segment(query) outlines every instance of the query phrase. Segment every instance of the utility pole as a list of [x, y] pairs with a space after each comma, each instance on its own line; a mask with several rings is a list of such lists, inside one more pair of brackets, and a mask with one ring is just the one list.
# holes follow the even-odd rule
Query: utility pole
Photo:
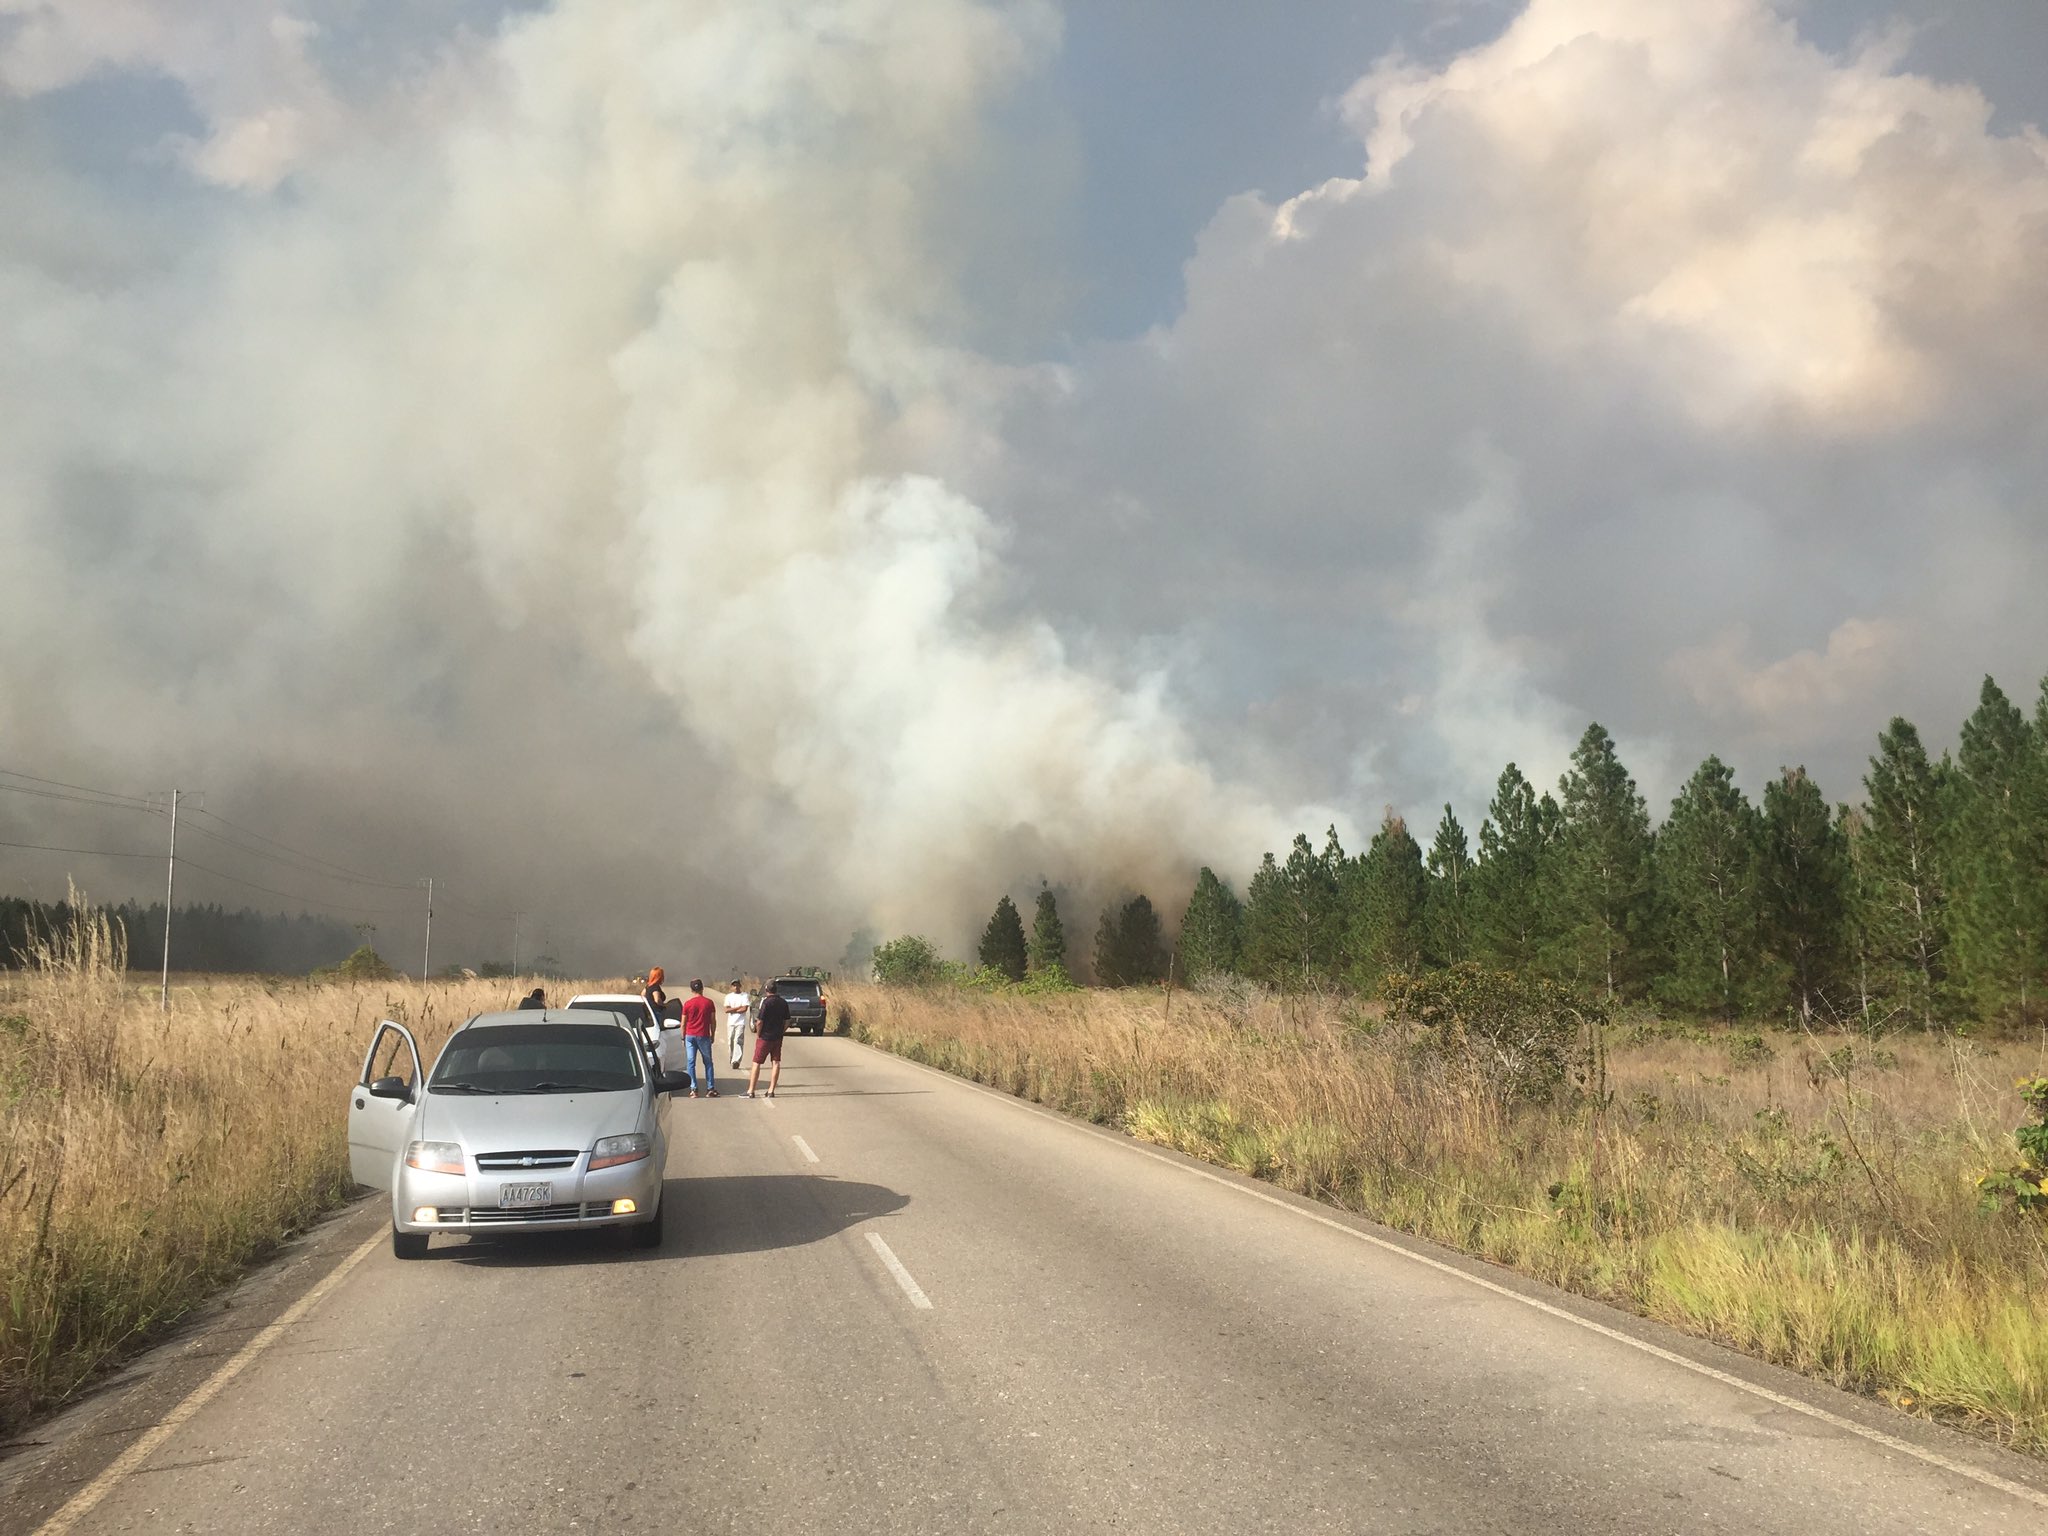
[[422, 981], [426, 982], [430, 974], [432, 903], [433, 877], [428, 877], [424, 882], [427, 895], [425, 934], [425, 944], [423, 952]]
[[514, 930], [511, 968], [512, 974], [516, 979], [521, 974], [519, 968], [520, 941], [521, 931], [520, 927], [524, 912], [514, 910]]
[[167, 873], [166, 903], [160, 988], [160, 1011], [168, 1012], [168, 967], [170, 952], [170, 938], [175, 882], [175, 862], [177, 819], [180, 791], [174, 787], [170, 796], [170, 843]]

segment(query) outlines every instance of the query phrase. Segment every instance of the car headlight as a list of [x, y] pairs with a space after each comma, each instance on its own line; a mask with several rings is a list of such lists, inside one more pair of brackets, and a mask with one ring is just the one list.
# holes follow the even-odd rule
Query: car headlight
[[651, 1138], [644, 1132], [600, 1138], [594, 1146], [588, 1166], [591, 1171], [647, 1159], [651, 1152]]
[[464, 1154], [461, 1146], [455, 1143], [426, 1141], [413, 1141], [408, 1144], [405, 1161], [408, 1166], [419, 1170], [459, 1175], [465, 1172]]

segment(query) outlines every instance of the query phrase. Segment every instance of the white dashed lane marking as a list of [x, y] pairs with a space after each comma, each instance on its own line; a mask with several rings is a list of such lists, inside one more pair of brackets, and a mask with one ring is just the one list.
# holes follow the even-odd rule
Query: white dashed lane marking
[[915, 1308], [930, 1310], [934, 1305], [915, 1280], [879, 1234], [868, 1232], [867, 1239]]
[[808, 1162], [815, 1164], [820, 1162], [819, 1156], [811, 1147], [801, 1135], [796, 1135], [791, 1138], [799, 1150]]

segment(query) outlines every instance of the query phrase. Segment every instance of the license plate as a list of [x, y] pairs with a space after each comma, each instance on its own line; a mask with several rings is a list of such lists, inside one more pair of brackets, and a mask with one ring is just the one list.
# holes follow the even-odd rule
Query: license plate
[[500, 1186], [498, 1203], [500, 1208], [526, 1208], [543, 1207], [551, 1203], [551, 1183], [507, 1183]]

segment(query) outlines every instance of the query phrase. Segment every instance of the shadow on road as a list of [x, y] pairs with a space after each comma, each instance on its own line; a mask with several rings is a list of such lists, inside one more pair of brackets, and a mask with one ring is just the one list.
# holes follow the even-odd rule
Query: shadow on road
[[667, 1179], [664, 1188], [664, 1242], [658, 1250], [627, 1247], [620, 1229], [513, 1233], [434, 1243], [427, 1259], [490, 1268], [530, 1268], [599, 1263], [631, 1263], [750, 1253], [802, 1246], [827, 1239], [865, 1220], [902, 1210], [909, 1197], [880, 1186], [809, 1173]]

